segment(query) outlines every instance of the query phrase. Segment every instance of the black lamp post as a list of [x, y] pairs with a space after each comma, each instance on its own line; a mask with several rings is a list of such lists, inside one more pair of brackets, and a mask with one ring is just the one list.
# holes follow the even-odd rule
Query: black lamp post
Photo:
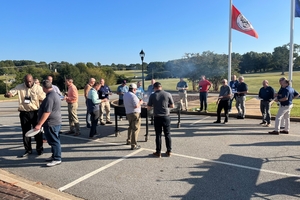
[[142, 86], [144, 90], [144, 71], [143, 62], [145, 55], [144, 51], [142, 49], [140, 53], [139, 53], [141, 58], [142, 64]]

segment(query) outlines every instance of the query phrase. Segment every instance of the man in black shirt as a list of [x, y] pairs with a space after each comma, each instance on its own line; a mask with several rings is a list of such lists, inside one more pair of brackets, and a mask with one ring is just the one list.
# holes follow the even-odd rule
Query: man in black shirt
[[244, 83], [244, 77], [242, 76], [239, 77], [239, 82], [237, 86], [236, 99], [236, 107], [238, 111], [238, 114], [237, 119], [244, 119], [245, 117], [245, 113], [246, 109], [245, 107], [246, 95], [248, 91], [248, 88], [246, 83]]
[[263, 87], [260, 90], [258, 95], [261, 100], [260, 104], [260, 108], [262, 115], [262, 122], [259, 124], [266, 126], [266, 127], [270, 127], [271, 125], [271, 114], [270, 112], [271, 102], [274, 98], [274, 89], [270, 86], [269, 85], [268, 80], [264, 80], [262, 83]]

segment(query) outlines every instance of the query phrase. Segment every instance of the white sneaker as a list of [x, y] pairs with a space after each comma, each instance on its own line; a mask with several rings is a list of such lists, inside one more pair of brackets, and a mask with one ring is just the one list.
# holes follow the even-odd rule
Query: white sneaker
[[47, 164], [48, 167], [50, 167], [61, 164], [62, 161], [53, 160], [52, 162], [48, 163]]

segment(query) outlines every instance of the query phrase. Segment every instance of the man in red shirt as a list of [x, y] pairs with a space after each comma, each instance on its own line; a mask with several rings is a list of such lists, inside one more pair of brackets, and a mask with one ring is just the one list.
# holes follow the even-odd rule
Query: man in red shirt
[[200, 103], [200, 108], [199, 112], [202, 112], [203, 110], [203, 103], [204, 105], [204, 110], [207, 114], [207, 98], [208, 92], [211, 87], [211, 83], [207, 80], [206, 79], [204, 75], [202, 75], [201, 77], [201, 81], [200, 79], [198, 87], [199, 91]]

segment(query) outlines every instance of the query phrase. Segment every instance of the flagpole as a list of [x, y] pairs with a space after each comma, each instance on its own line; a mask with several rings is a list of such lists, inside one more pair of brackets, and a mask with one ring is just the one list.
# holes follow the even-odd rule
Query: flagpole
[[228, 52], [228, 84], [231, 80], [231, 59], [232, 43], [231, 39], [232, 35], [231, 37], [232, 29], [231, 31], [232, 23], [232, 0], [230, 0], [229, 11], [229, 37]]
[[291, 0], [291, 11], [290, 28], [290, 40], [289, 57], [289, 77], [291, 87], [292, 85], [293, 80], [292, 82], [293, 69], [293, 65], [294, 57], [293, 59], [294, 43], [294, 39], [293, 35], [294, 31], [294, 25], [295, 9], [295, 0]]

